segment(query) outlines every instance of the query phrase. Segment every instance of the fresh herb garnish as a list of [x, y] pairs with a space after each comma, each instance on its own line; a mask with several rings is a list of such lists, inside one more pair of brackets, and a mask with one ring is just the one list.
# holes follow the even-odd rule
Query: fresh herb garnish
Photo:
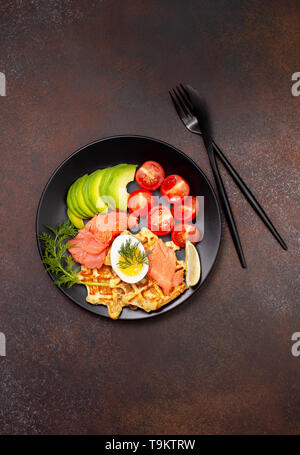
[[146, 252], [142, 251], [138, 248], [138, 243], [136, 242], [132, 243], [132, 239], [128, 238], [121, 246], [119, 251], [120, 257], [118, 262], [118, 266], [122, 269], [126, 269], [132, 266], [143, 266], [144, 264], [148, 264], [148, 255], [152, 252], [150, 251]]
[[98, 283], [82, 281], [78, 277], [80, 269], [76, 264], [71, 255], [68, 254], [67, 250], [71, 245], [72, 241], [67, 241], [67, 239], [73, 238], [77, 235], [78, 231], [68, 220], [67, 222], [60, 224], [55, 228], [47, 225], [47, 229], [53, 234], [51, 236], [48, 232], [44, 232], [38, 236], [44, 248], [44, 256], [42, 261], [46, 266], [46, 270], [55, 274], [57, 278], [54, 282], [58, 287], [65, 286], [69, 288], [76, 284], [81, 284], [97, 286], [110, 286], [110, 283]]

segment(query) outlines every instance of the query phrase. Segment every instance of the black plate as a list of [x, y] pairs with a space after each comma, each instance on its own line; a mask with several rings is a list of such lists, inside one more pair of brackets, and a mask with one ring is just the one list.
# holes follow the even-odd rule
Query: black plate
[[[38, 207], [36, 227], [37, 235], [46, 229], [46, 225], [54, 226], [67, 220], [66, 203], [66, 197], [67, 191], [72, 182], [85, 173], [90, 173], [99, 168], [104, 168], [124, 162], [140, 165], [147, 160], [155, 160], [163, 166], [167, 175], [177, 173], [181, 175], [189, 182], [191, 194], [204, 196], [204, 239], [196, 245], [200, 255], [202, 267], [201, 281], [193, 288], [189, 288], [177, 298], [159, 310], [149, 313], [139, 309], [134, 311], [124, 307], [119, 319], [139, 319], [146, 318], [161, 314], [174, 308], [186, 300], [198, 290], [207, 277], [215, 261], [219, 249], [221, 234], [221, 223], [219, 206], [214, 192], [207, 178], [200, 168], [188, 157], [182, 152], [171, 145], [155, 139], [139, 136], [117, 136], [100, 140], [87, 145], [75, 152], [58, 167], [49, 180], [42, 194]], [[61, 288], [62, 292], [74, 302], [91, 312], [108, 317], [107, 308], [101, 305], [96, 306], [86, 302], [86, 288], [82, 286], [74, 286], [69, 289]], [[129, 186], [129, 191], [136, 189], [138, 185], [133, 181]], [[42, 248], [38, 239], [39, 251], [42, 257]], [[165, 236], [162, 240], [169, 240], [169, 236]], [[184, 250], [179, 253], [184, 256]]]

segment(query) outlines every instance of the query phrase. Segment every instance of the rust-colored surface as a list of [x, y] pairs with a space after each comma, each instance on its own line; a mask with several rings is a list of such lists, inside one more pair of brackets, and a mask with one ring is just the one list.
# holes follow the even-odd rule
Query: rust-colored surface
[[[291, 334], [300, 330], [299, 283], [299, 122], [300, 98], [291, 97], [291, 74], [299, 70], [299, 1], [191, 1], [159, 0], [42, 2], [35, 0], [30, 2], [2, 2], [0, 7], [1, 69], [7, 77], [7, 97], [0, 97], [1, 177], [1, 295], [0, 328], [7, 338], [7, 356], [0, 358], [0, 433], [140, 434], [171, 433], [300, 433], [300, 359], [291, 355]], [[289, 246], [288, 253], [282, 250], [223, 171], [248, 263], [247, 271], [241, 269], [227, 227], [224, 223], [222, 245], [215, 269], [199, 293], [180, 308], [160, 317], [136, 323], [116, 322], [90, 314], [66, 299], [55, 287], [45, 273], [36, 247], [35, 218], [39, 197], [50, 175], [60, 162], [79, 147], [98, 138], [123, 133], [152, 136], [174, 144], [194, 159], [211, 178], [211, 172], [200, 140], [187, 132], [178, 120], [168, 97], [168, 89], [181, 81], [194, 85], [205, 95], [211, 108], [216, 139], [262, 203]]]

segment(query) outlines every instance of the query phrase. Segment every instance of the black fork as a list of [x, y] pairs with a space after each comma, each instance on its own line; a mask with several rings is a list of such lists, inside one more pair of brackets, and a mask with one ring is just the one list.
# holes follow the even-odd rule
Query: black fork
[[[215, 153], [221, 161], [245, 197], [256, 212], [282, 247], [283, 249], [287, 250], [287, 246], [264, 210], [251, 191], [247, 186], [243, 180], [218, 146], [213, 140], [212, 142], [213, 148]], [[194, 113], [194, 109], [188, 94], [184, 86], [181, 83], [180, 86], [176, 86], [176, 88], [169, 92], [171, 98], [179, 117], [189, 131], [195, 134], [202, 135], [198, 121]]]

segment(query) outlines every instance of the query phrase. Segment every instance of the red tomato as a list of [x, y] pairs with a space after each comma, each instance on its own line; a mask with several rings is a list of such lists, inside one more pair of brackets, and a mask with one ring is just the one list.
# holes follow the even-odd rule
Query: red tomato
[[146, 161], [137, 171], [135, 177], [138, 185], [147, 190], [153, 191], [159, 188], [165, 177], [165, 172], [162, 166], [158, 163], [154, 161]]
[[174, 174], [165, 178], [161, 186], [161, 193], [169, 203], [174, 204], [180, 203], [182, 199], [190, 194], [190, 189], [188, 184], [185, 179], [178, 175]]
[[148, 228], [155, 234], [159, 236], [167, 234], [171, 232], [174, 226], [174, 219], [171, 212], [169, 208], [163, 205], [159, 205], [152, 208], [149, 214], [148, 221]]
[[139, 189], [134, 191], [130, 194], [128, 201], [128, 208], [130, 212], [134, 213], [134, 215], [139, 216], [146, 216], [150, 209], [156, 205], [156, 201], [154, 195], [149, 191], [141, 189]]
[[195, 218], [197, 214], [199, 211], [199, 204], [198, 199], [194, 196], [186, 196], [180, 203], [173, 206], [172, 209], [172, 213], [175, 219], [181, 222], [185, 222], [190, 221]]
[[200, 233], [198, 229], [195, 225], [187, 223], [181, 224], [181, 223], [176, 225], [173, 231], [171, 236], [173, 241], [177, 246], [181, 247], [185, 247], [186, 241], [188, 240], [192, 242], [192, 243], [196, 243], [199, 241], [200, 237]]

